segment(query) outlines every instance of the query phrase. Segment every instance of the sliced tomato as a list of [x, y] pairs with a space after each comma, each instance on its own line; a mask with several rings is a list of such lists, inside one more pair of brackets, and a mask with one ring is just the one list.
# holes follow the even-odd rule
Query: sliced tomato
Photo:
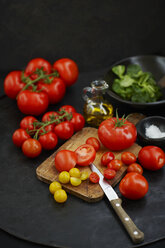
[[92, 146], [88, 144], [84, 144], [80, 146], [75, 150], [75, 152], [77, 156], [77, 164], [81, 166], [87, 166], [89, 165], [95, 160], [96, 152], [93, 146]]
[[89, 177], [89, 180], [93, 183], [98, 183], [100, 179], [99, 175], [95, 172], [92, 172]]

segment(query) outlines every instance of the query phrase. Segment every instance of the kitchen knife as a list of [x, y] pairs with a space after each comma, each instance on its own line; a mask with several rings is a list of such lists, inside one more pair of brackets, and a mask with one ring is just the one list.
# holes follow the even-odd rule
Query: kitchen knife
[[109, 183], [105, 180], [103, 175], [102, 174], [96, 167], [94, 164], [91, 164], [90, 167], [92, 171], [97, 173], [98, 174], [100, 178], [99, 183], [102, 189], [109, 200], [113, 208], [123, 224], [131, 238], [134, 243], [141, 243], [144, 239], [144, 233], [139, 230], [131, 219], [127, 214], [122, 207], [122, 201], [118, 196], [114, 190]]

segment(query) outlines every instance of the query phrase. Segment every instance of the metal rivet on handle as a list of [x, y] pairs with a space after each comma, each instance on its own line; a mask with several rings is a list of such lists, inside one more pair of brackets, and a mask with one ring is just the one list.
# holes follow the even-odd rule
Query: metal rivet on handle
[[127, 217], [124, 219], [127, 221], [129, 221], [129, 218]]
[[118, 203], [116, 203], [116, 206], [119, 207], [121, 205]]
[[136, 235], [139, 233], [136, 231], [132, 232]]

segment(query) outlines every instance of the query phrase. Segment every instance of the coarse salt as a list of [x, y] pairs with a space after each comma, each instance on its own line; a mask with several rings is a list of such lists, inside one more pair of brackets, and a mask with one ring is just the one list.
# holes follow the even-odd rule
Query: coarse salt
[[154, 139], [158, 138], [162, 138], [165, 137], [165, 132], [161, 132], [161, 131], [158, 127], [154, 125], [151, 125], [145, 129], [145, 135], [150, 138], [156, 138]]

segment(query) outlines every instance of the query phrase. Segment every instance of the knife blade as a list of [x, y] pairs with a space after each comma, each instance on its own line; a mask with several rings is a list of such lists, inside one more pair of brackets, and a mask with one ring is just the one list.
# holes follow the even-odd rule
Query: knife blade
[[101, 187], [111, 204], [116, 213], [120, 219], [122, 223], [126, 229], [131, 238], [134, 243], [141, 243], [144, 239], [144, 233], [137, 228], [137, 227], [132, 220], [125, 211], [122, 207], [122, 201], [118, 196], [115, 191], [109, 183], [105, 180], [103, 175], [102, 174], [93, 163], [92, 165], [91, 163], [90, 167], [92, 171], [97, 173], [98, 174], [100, 178], [99, 183]]

